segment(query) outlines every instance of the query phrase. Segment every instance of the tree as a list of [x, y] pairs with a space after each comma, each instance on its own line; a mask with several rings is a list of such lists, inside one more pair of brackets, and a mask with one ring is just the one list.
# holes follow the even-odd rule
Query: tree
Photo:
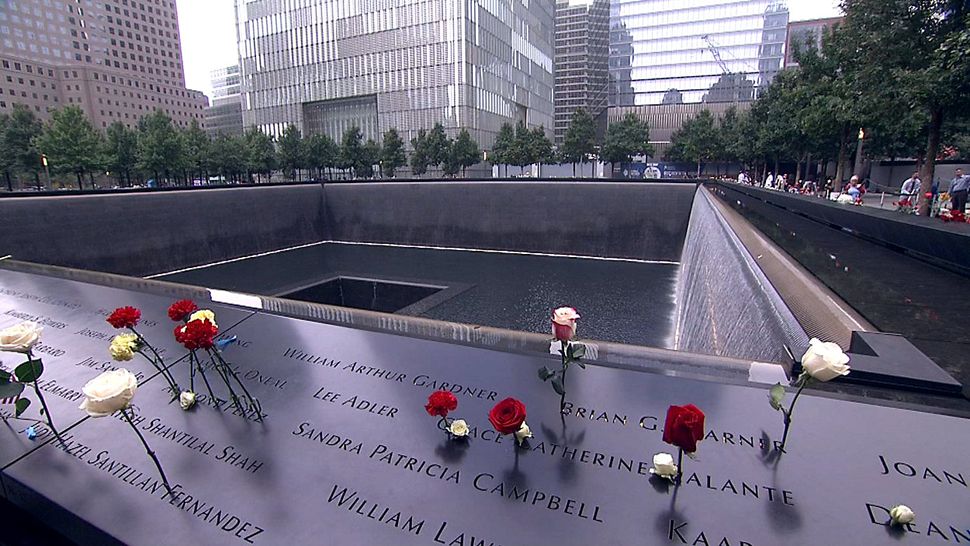
[[[244, 136], [220, 135], [212, 141], [210, 149], [211, 154], [210, 159], [212, 169], [220, 174], [224, 181], [231, 182], [239, 182], [241, 174], [251, 169], [251, 164], [248, 146], [249, 132]], [[254, 128], [249, 131], [259, 131]], [[273, 143], [269, 142], [270, 148]]]
[[326, 169], [331, 169], [336, 166], [339, 152], [339, 149], [335, 142], [327, 134], [315, 134], [308, 138], [306, 142], [307, 154], [307, 164], [309, 168], [316, 170], [319, 177], [321, 172]]
[[413, 151], [410, 162], [412, 173], [416, 176], [421, 176], [426, 172], [430, 161], [427, 149], [427, 135], [425, 130], [421, 129], [411, 141]]
[[4, 150], [4, 153], [0, 153], [0, 172], [2, 172], [8, 191], [13, 191], [13, 187], [11, 177], [11, 172], [14, 167], [13, 157], [7, 153], [7, 148], [4, 137], [7, 127], [10, 122], [10, 116], [4, 113], [0, 113], [0, 150]]
[[4, 154], [8, 155], [12, 170], [20, 174], [32, 174], [37, 187], [41, 187], [39, 173], [42, 168], [41, 155], [35, 144], [35, 139], [43, 132], [43, 126], [40, 121], [28, 107], [20, 104], [14, 104], [12, 112], [6, 125], [2, 140], [3, 144]]
[[466, 168], [474, 165], [480, 162], [481, 152], [477, 144], [471, 137], [467, 129], [462, 128], [458, 135], [457, 139], [451, 144], [449, 159], [457, 163], [461, 170], [463, 178], [465, 175]]
[[552, 143], [545, 134], [545, 128], [540, 126], [532, 128], [530, 142], [532, 163], [538, 163], [540, 170], [540, 174], [542, 164], [549, 164], [555, 162], [555, 156]]
[[443, 125], [436, 122], [431, 131], [427, 134], [426, 151], [430, 166], [441, 167], [448, 159], [448, 155], [450, 151], [449, 139], [445, 132]]
[[78, 188], [83, 190], [83, 179], [86, 174], [90, 174], [101, 165], [102, 136], [96, 131], [78, 106], [71, 105], [52, 112], [50, 120], [44, 127], [43, 133], [36, 138], [36, 144], [41, 153], [47, 155], [49, 167], [54, 173], [73, 174], [77, 177]]
[[279, 158], [272, 138], [264, 133], [256, 127], [252, 127], [244, 134], [243, 141], [244, 145], [242, 154], [247, 175], [247, 181], [251, 181], [251, 176], [254, 172], [257, 176], [257, 183], [261, 182], [261, 178], [264, 174], [271, 181], [273, 171], [278, 167]]
[[406, 164], [407, 161], [404, 149], [404, 143], [396, 129], [390, 128], [383, 134], [383, 146], [381, 152], [381, 162], [382, 176], [393, 178], [396, 170]]
[[524, 167], [535, 163], [536, 159], [535, 152], [537, 148], [533, 144], [533, 132], [526, 126], [525, 122], [520, 120], [516, 126], [514, 144], [508, 151], [506, 155], [506, 163], [520, 167], [520, 174], [524, 172]]
[[641, 155], [649, 157], [656, 153], [649, 140], [649, 126], [646, 122], [642, 121], [634, 114], [630, 113], [618, 122], [609, 124], [601, 153], [602, 160], [611, 163], [611, 169], [615, 167], [616, 163], [632, 162], [634, 156]]
[[[490, 162], [494, 165], [507, 165], [511, 164], [510, 155], [515, 146], [515, 129], [511, 123], [506, 122], [502, 125], [493, 145]], [[506, 168], [506, 176], [507, 174], [507, 166]]]
[[568, 128], [560, 151], [563, 162], [572, 164], [574, 178], [576, 175], [576, 164], [585, 162], [595, 152], [596, 144], [596, 129], [594, 120], [585, 109], [580, 108], [574, 112]]
[[182, 135], [186, 153], [186, 164], [190, 171], [191, 178], [199, 177], [207, 182], [212, 162], [211, 159], [211, 141], [209, 137], [206, 133], [200, 126], [197, 121], [193, 119], [189, 128], [184, 131]]
[[358, 126], [353, 125], [344, 132], [341, 144], [339, 156], [338, 166], [343, 169], [352, 169], [354, 178], [359, 176], [358, 170], [362, 165], [362, 155], [363, 151], [362, 140], [362, 134]]
[[453, 177], [460, 171], [462, 167], [459, 160], [459, 151], [455, 141], [449, 138], [447, 141], [447, 150], [446, 159], [442, 165], [443, 173], [447, 176]]
[[299, 129], [294, 125], [290, 123], [284, 130], [278, 141], [279, 162], [284, 171], [284, 175], [290, 179], [298, 179], [300, 170], [306, 165], [306, 149], [303, 137]]
[[[969, 33], [970, 4], [962, 0], [844, 0], [843, 5], [846, 14], [842, 28], [843, 38], [851, 41], [856, 69], [854, 78], [859, 90], [875, 96], [884, 113], [893, 112], [900, 104], [923, 111], [927, 119], [925, 155], [921, 176], [924, 181], [932, 181], [935, 175], [935, 164], [940, 145], [943, 126], [949, 117], [964, 117], [969, 107], [966, 98], [970, 92], [970, 37]], [[926, 214], [929, 203], [920, 199], [920, 214]]]
[[164, 174], [165, 180], [170, 180], [170, 173], [181, 171], [184, 161], [184, 154], [183, 143], [169, 116], [159, 109], [141, 118], [138, 125], [138, 165], [140, 169], [153, 174], [156, 184], [160, 184], [159, 174]]
[[380, 163], [381, 153], [381, 146], [372, 139], [368, 139], [362, 148], [361, 156], [355, 170], [355, 174], [360, 177], [367, 178], [373, 178], [375, 174], [374, 165]]
[[105, 167], [117, 176], [120, 184], [130, 186], [132, 185], [131, 174], [136, 165], [137, 159], [137, 133], [129, 128], [122, 122], [116, 121], [107, 128], [103, 153], [105, 160]]

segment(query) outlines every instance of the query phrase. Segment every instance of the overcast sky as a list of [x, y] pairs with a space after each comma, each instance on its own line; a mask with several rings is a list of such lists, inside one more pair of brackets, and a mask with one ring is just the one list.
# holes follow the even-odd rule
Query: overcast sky
[[[211, 96], [211, 86], [209, 74], [211, 70], [237, 64], [235, 20], [233, 10], [233, 0], [177, 0], [181, 32], [186, 81], [188, 88], [200, 90]], [[796, 21], [836, 16], [840, 14], [839, 0], [788, 0], [792, 21]]]

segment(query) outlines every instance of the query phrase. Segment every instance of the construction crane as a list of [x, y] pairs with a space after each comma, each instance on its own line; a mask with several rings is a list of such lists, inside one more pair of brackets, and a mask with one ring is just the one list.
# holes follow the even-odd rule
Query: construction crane
[[718, 48], [708, 35], [704, 35], [702, 38], [708, 46], [707, 50], [708, 49], [712, 54], [725, 75], [732, 74], [726, 63], [723, 59]]

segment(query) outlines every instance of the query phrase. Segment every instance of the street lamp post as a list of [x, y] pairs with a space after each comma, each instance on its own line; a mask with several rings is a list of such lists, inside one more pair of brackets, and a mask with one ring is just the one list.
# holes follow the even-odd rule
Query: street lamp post
[[49, 166], [47, 155], [42, 153], [41, 157], [42, 163], [44, 167], [45, 171], [46, 179], [46, 189], [50, 190], [52, 187]]
[[862, 178], [861, 174], [863, 163], [863, 155], [865, 132], [863, 128], [860, 128], [858, 136], [856, 155], [853, 172], [852, 174], [860, 177], [860, 182]]

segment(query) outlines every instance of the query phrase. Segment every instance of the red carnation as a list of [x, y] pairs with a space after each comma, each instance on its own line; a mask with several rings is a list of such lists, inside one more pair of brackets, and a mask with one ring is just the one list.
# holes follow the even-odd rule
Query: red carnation
[[174, 302], [168, 309], [168, 316], [174, 321], [179, 322], [183, 321], [194, 312], [198, 310], [197, 305], [191, 300], [186, 299]]
[[703, 412], [692, 404], [684, 406], [670, 406], [667, 413], [662, 437], [663, 441], [684, 450], [688, 453], [694, 453], [697, 448], [697, 442], [702, 440], [704, 435], [704, 424], [705, 416]]
[[127, 306], [115, 309], [108, 317], [106, 320], [109, 323], [115, 328], [119, 329], [124, 328], [134, 328], [138, 323], [142, 313], [134, 307]]
[[438, 390], [434, 392], [429, 396], [427, 405], [424, 406], [429, 415], [434, 416], [438, 416], [443, 418], [447, 417], [448, 413], [455, 410], [458, 404], [457, 398], [451, 392]]
[[489, 413], [489, 420], [493, 427], [501, 434], [509, 434], [514, 433], [519, 430], [526, 417], [526, 409], [524, 404], [518, 400], [513, 398], [507, 398], [497, 404]]
[[209, 321], [196, 319], [191, 321], [184, 325], [177, 326], [174, 331], [175, 339], [189, 350], [204, 349], [212, 348], [214, 344], [214, 339], [218, 332], [218, 328]]

